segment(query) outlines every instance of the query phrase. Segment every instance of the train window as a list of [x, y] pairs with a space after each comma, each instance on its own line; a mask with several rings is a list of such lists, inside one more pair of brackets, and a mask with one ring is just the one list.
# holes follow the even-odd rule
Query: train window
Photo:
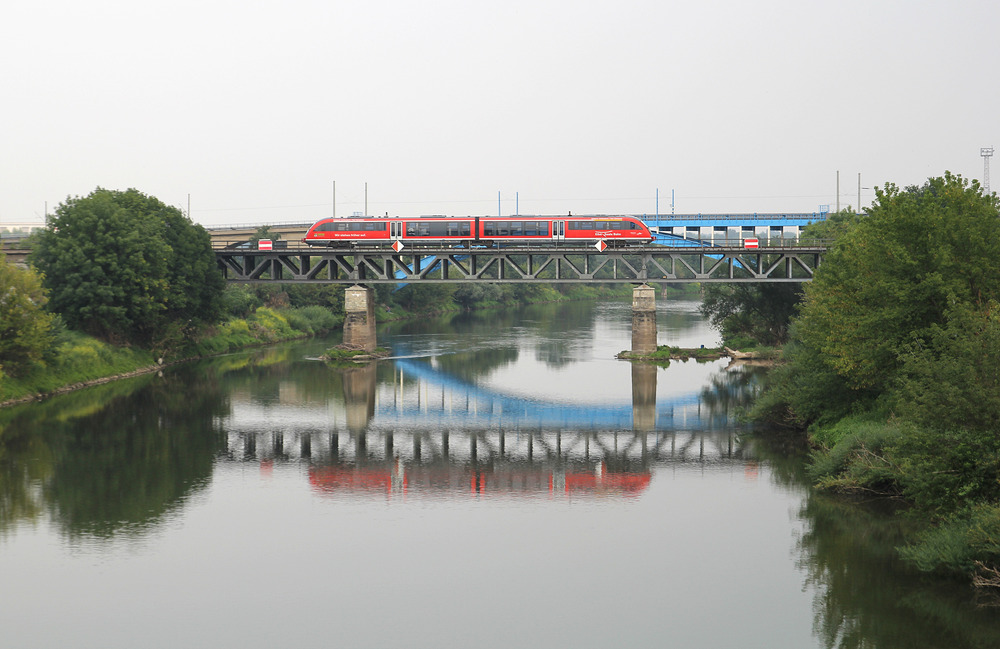
[[411, 237], [450, 237], [463, 236], [467, 237], [471, 235], [471, 224], [467, 221], [458, 222], [436, 221], [428, 222], [414, 221], [406, 222], [406, 236]]
[[373, 222], [339, 221], [330, 221], [323, 223], [316, 227], [315, 231], [322, 232], [384, 232], [387, 225], [383, 222]]

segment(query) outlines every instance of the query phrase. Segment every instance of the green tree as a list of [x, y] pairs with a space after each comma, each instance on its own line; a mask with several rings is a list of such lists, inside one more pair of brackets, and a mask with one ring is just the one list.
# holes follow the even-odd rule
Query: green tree
[[54, 316], [43, 309], [48, 300], [39, 277], [34, 271], [19, 268], [7, 262], [0, 253], [0, 378], [5, 373], [16, 376], [42, 358], [52, 343], [52, 327]]
[[956, 305], [970, 305], [976, 312], [1000, 297], [1000, 227], [996, 196], [984, 197], [978, 184], [948, 173], [942, 178], [929, 179], [922, 188], [910, 187], [902, 191], [890, 183], [880, 190], [869, 214], [836, 241], [808, 287], [801, 313], [799, 332], [806, 344], [822, 352], [830, 366], [854, 388], [872, 388], [881, 392], [890, 388], [908, 351], [934, 345], [936, 332], [946, 325]]
[[133, 189], [122, 192], [98, 188], [88, 196], [71, 198], [59, 206], [38, 239], [31, 259], [44, 273], [44, 284], [50, 291], [50, 308], [63, 315], [68, 326], [110, 341], [152, 343], [169, 333], [179, 323], [212, 321], [219, 316], [224, 281], [216, 267], [209, 237], [202, 227], [194, 224], [177, 209]]

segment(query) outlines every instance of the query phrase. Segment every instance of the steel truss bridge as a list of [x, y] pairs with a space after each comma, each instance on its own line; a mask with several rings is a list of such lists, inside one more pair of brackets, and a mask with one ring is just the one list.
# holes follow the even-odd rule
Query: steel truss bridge
[[299, 247], [268, 251], [216, 248], [216, 259], [228, 281], [240, 283], [272, 282], [361, 283], [505, 282], [509, 283], [624, 282], [801, 282], [811, 280], [826, 248], [815, 243], [803, 244], [783, 239], [758, 249], [748, 249], [739, 243], [696, 246], [653, 245], [598, 251], [593, 248], [415, 248], [396, 252], [390, 249], [323, 249]]

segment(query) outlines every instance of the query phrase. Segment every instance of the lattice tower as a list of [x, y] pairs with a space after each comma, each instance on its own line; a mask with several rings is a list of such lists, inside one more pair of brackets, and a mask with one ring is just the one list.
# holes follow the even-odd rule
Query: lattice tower
[[990, 178], [989, 161], [994, 152], [994, 148], [992, 147], [987, 147], [981, 148], [981, 155], [984, 159], [984, 175], [983, 182], [984, 192], [987, 196], [990, 195]]

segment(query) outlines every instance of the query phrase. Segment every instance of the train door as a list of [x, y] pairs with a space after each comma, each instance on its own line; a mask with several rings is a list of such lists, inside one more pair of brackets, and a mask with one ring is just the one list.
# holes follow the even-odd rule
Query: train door
[[561, 220], [557, 220], [552, 222], [552, 239], [555, 241], [560, 242], [565, 239], [565, 221]]
[[401, 239], [402, 235], [402, 222], [398, 221], [390, 221], [390, 239], [394, 241]]

